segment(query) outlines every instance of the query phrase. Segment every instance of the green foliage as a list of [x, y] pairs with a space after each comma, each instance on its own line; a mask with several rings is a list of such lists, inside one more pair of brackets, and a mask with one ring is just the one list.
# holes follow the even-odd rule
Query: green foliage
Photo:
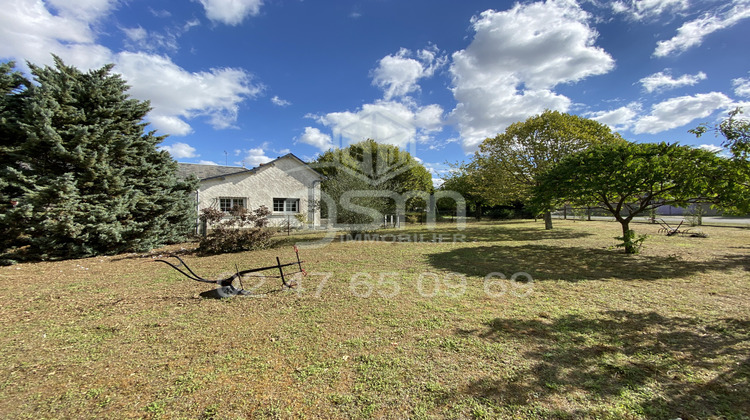
[[[321, 202], [323, 216], [335, 219], [336, 223], [354, 225], [361, 230], [365, 225], [375, 228], [380, 222], [378, 215], [396, 212], [396, 202], [390, 197], [394, 194], [403, 195], [413, 191], [420, 192], [432, 192], [432, 182], [430, 173], [406, 151], [401, 150], [396, 146], [378, 143], [370, 139], [340, 149], [327, 151], [311, 164], [318, 171], [327, 177], [321, 184], [322, 192], [329, 198]], [[406, 211], [426, 204], [422, 199], [413, 197], [406, 200]], [[349, 200], [352, 192], [357, 196]]]
[[251, 212], [243, 207], [235, 207], [229, 215], [215, 208], [206, 208], [201, 210], [200, 219], [212, 230], [201, 239], [198, 250], [202, 254], [218, 254], [263, 249], [269, 247], [273, 231], [267, 228], [268, 224], [268, 216], [272, 213], [265, 205]]
[[9, 63], [1, 67], [0, 86], [3, 90], [0, 132], [4, 140], [0, 150], [0, 229], [3, 258], [70, 258], [150, 249], [161, 244], [182, 240], [194, 227], [195, 217], [192, 192], [196, 187], [197, 180], [179, 180], [176, 176], [176, 165], [167, 152], [155, 148], [165, 138], [143, 130], [147, 124], [143, 120], [149, 110], [149, 103], [131, 99], [126, 94], [127, 86], [120, 76], [111, 74], [111, 65], [84, 73], [55, 57], [55, 68], [29, 65], [37, 83], [31, 83], [10, 70], [13, 66]]
[[636, 254], [640, 253], [643, 243], [648, 236], [647, 234], [637, 235], [634, 230], [629, 230], [622, 235], [614, 238], [622, 242], [615, 246], [624, 248], [626, 250], [631, 250], [627, 253]]
[[[444, 179], [444, 183], [439, 188], [444, 191], [451, 191], [459, 193], [464, 199], [468, 207], [473, 210], [474, 214], [477, 219], [481, 219], [482, 211], [483, 207], [487, 205], [488, 201], [479, 191], [480, 182], [479, 178], [480, 174], [475, 160], [469, 163], [451, 164], [452, 169]], [[439, 208], [448, 208], [453, 211], [455, 211], [456, 204], [454, 200], [444, 198], [437, 202]]]
[[696, 128], [688, 131], [699, 137], [708, 131], [712, 131], [716, 134], [725, 137], [722, 146], [728, 149], [732, 155], [731, 162], [726, 168], [727, 173], [732, 178], [733, 182], [724, 192], [725, 197], [723, 206], [729, 213], [740, 214], [750, 214], [750, 121], [740, 117], [743, 109], [737, 108], [730, 112], [728, 117], [717, 125], [713, 126], [703, 124]]
[[343, 149], [329, 150], [320, 156], [313, 164], [315, 169], [327, 177], [332, 178], [344, 174], [355, 174], [373, 186], [381, 184], [388, 184], [391, 190], [401, 194], [407, 191], [432, 191], [431, 175], [411, 154], [393, 145], [378, 143], [371, 139], [350, 145]]
[[734, 182], [725, 175], [725, 169], [730, 162], [704, 150], [673, 144], [641, 144], [623, 142], [597, 145], [567, 157], [538, 177], [538, 184], [533, 191], [534, 195], [533, 205], [539, 210], [551, 209], [567, 201], [577, 205], [603, 208], [622, 224], [624, 246], [627, 253], [636, 253], [636, 244], [629, 232], [629, 223], [635, 217], [663, 205], [687, 206], [692, 203], [720, 203], [724, 198], [723, 192]]
[[[607, 143], [615, 143], [625, 141], [616, 133], [612, 133], [609, 127], [596, 121], [556, 111], [547, 111], [541, 114], [511, 125], [502, 133], [493, 138], [486, 138], [475, 155], [472, 163], [476, 168], [477, 172], [473, 179], [473, 190], [492, 205], [505, 204], [528, 201], [531, 195], [531, 189], [538, 185], [537, 176], [569, 154], [579, 151], [596, 144]], [[547, 211], [544, 216], [546, 229], [552, 229], [551, 213]]]
[[[380, 215], [394, 212], [393, 202], [386, 197], [393, 187], [391, 183], [380, 183], [374, 185], [359, 177], [345, 172], [340, 173], [324, 181], [322, 185], [322, 190], [330, 199], [332, 203], [324, 201], [326, 213], [329, 219], [335, 219], [336, 223], [350, 225], [353, 233], [368, 232], [377, 228], [381, 222]], [[345, 193], [356, 193], [356, 197], [346, 198]]]
[[742, 108], [738, 107], [729, 113], [728, 117], [719, 124], [715, 126], [710, 126], [704, 123], [695, 128], [688, 131], [699, 137], [709, 131], [713, 131], [717, 135], [722, 135], [725, 139], [722, 143], [723, 147], [728, 148], [735, 158], [746, 160], [750, 159], [750, 121], [739, 117], [743, 113]]
[[566, 156], [596, 144], [609, 143], [616, 143], [624, 141], [617, 133], [612, 133], [607, 126], [596, 121], [556, 111], [546, 111], [541, 114], [511, 125], [501, 134], [493, 138], [486, 139], [472, 160], [477, 172], [473, 178], [474, 190], [492, 204], [507, 204], [517, 201], [527, 201], [531, 195], [530, 191], [537, 183], [537, 176]]

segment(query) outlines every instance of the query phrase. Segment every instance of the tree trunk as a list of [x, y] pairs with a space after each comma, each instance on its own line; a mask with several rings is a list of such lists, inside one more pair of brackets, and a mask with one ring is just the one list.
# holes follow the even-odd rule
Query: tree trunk
[[476, 204], [475, 209], [475, 217], [477, 221], [481, 221], [482, 211], [482, 205], [480, 204]]
[[550, 230], [553, 228], [552, 223], [552, 218], [550, 210], [544, 213], [545, 230]]
[[626, 254], [636, 254], [636, 250], [635, 246], [632, 241], [633, 238], [630, 237], [629, 220], [620, 220], [621, 226], [622, 226], [623, 238], [624, 246]]

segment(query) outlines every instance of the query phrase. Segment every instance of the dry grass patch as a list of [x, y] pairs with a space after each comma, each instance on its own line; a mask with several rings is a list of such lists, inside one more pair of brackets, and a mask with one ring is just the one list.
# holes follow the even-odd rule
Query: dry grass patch
[[[651, 234], [641, 255], [628, 256], [613, 248], [620, 225], [606, 222], [557, 222], [554, 231], [544, 231], [541, 222], [474, 223], [461, 233], [446, 225], [433, 232], [419, 227], [382, 233], [409, 235], [409, 243], [335, 241], [324, 247], [300, 250], [309, 275], [298, 290], [255, 297], [209, 300], [197, 296], [211, 286], [192, 282], [145, 254], [0, 267], [0, 315], [5, 322], [0, 333], [0, 411], [8, 418], [236, 417], [283, 418], [305, 417], [604, 418], [742, 418], [750, 415], [750, 280], [750, 230], [732, 228], [703, 228], [710, 238], [656, 236], [658, 225], [636, 225], [637, 232]], [[205, 277], [217, 277], [234, 269], [268, 265], [295, 258], [289, 243], [315, 236], [279, 237], [280, 247], [271, 250], [203, 257], [181, 252], [192, 268]], [[490, 297], [485, 290], [485, 275], [500, 271], [508, 277], [523, 270], [534, 278], [530, 292], [501, 281], [489, 290], [506, 294]], [[267, 291], [278, 286], [277, 278], [261, 286]], [[172, 246], [160, 253], [181, 251]]]

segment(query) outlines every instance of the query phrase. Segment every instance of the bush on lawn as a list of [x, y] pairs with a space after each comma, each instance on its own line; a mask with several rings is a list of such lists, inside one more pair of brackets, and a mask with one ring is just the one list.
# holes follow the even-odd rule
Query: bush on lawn
[[201, 238], [198, 250], [200, 254], [215, 254], [264, 249], [270, 247], [270, 240], [273, 235], [273, 231], [267, 228], [268, 224], [268, 216], [272, 213], [266, 206], [262, 206], [257, 209], [250, 211], [242, 207], [236, 207], [228, 214], [214, 208], [206, 208], [201, 211], [200, 219], [210, 228], [209, 232]]

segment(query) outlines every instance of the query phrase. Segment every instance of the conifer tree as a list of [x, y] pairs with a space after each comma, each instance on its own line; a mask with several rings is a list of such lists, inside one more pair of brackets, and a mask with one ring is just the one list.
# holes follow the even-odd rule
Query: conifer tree
[[[112, 64], [84, 73], [55, 56], [55, 67], [29, 65], [36, 83], [25, 83], [26, 89], [13, 88], [3, 99], [3, 112], [12, 115], [2, 127], [2, 137], [11, 136], [13, 140], [0, 151], [3, 161], [2, 185], [3, 213], [0, 217], [0, 229], [15, 232], [3, 243], [6, 252], [41, 258], [68, 258], [150, 249], [158, 245], [182, 239], [194, 227], [195, 216], [192, 193], [196, 180], [182, 181], [176, 177], [176, 162], [165, 152], [155, 148], [165, 137], [146, 132], [144, 118], [149, 111], [149, 103], [128, 98], [126, 82], [119, 75], [111, 74]], [[13, 76], [6, 65], [2, 85]]]

